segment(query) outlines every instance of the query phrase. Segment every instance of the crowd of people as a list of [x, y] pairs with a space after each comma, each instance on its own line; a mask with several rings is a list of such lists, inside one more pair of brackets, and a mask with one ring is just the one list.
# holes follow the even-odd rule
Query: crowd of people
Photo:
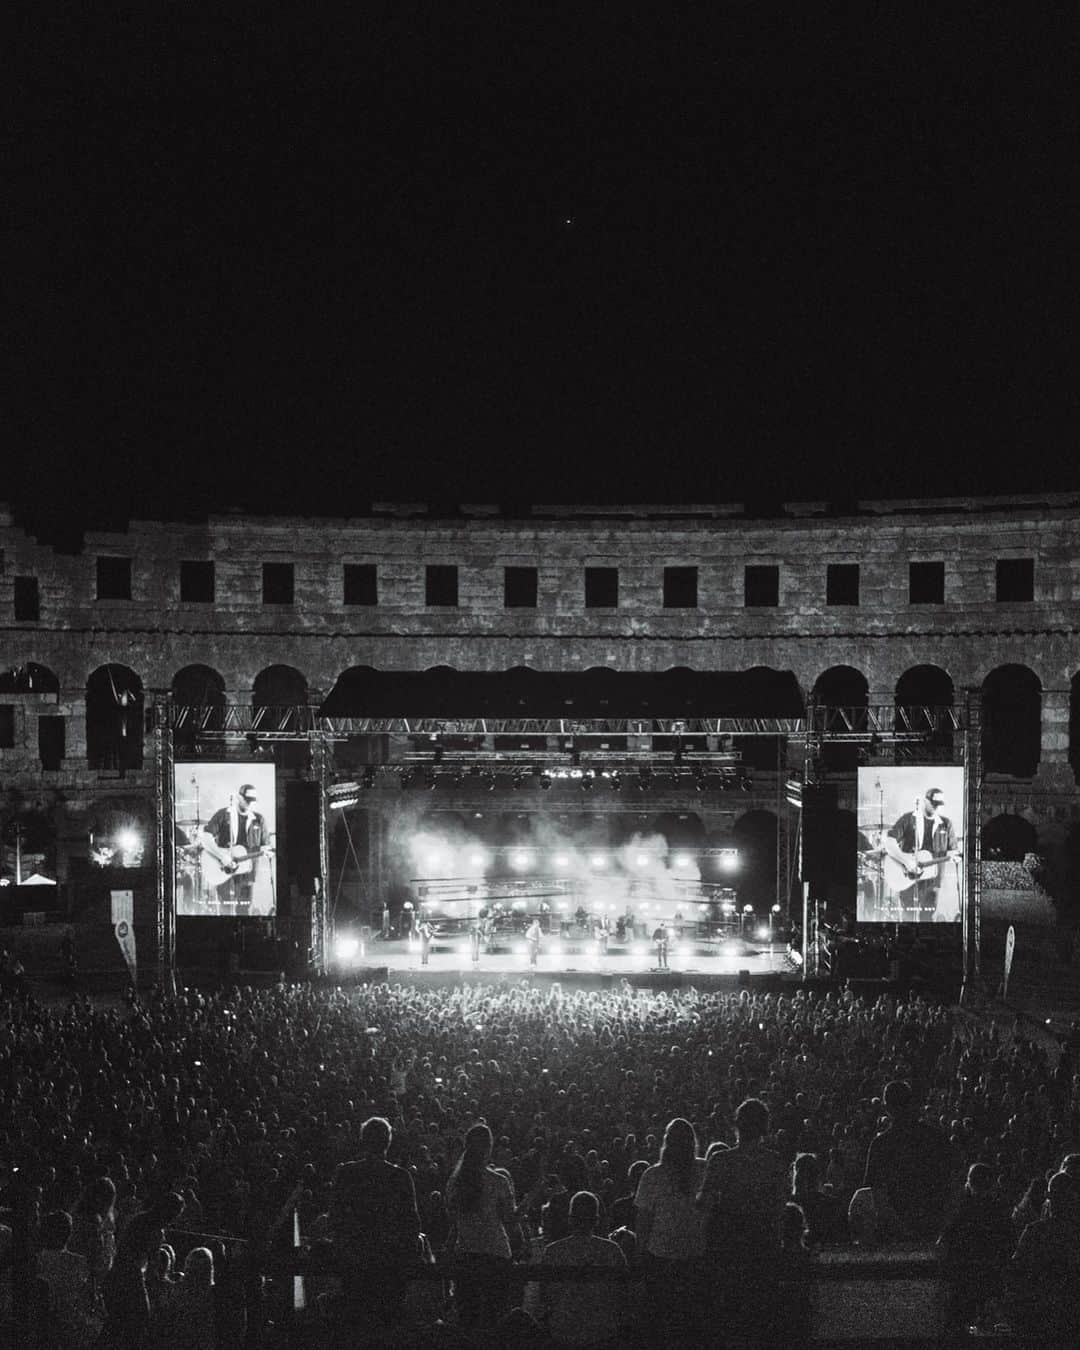
[[799, 1285], [815, 1247], [935, 1245], [952, 1292], [952, 1320], [1003, 1319], [1019, 1330], [1058, 1335], [1080, 1327], [1080, 1081], [1069, 1040], [1055, 1053], [1007, 1027], [919, 999], [861, 999], [848, 992], [653, 992], [623, 984], [598, 991], [509, 980], [441, 989], [383, 982], [343, 988], [303, 985], [194, 991], [97, 1007], [82, 997], [48, 1008], [23, 992], [7, 1001], [0, 1027], [0, 1237], [8, 1300], [37, 1299], [58, 1345], [239, 1345], [248, 1316], [274, 1323], [298, 1303], [293, 1277], [258, 1279], [299, 1245], [306, 1265], [303, 1314], [328, 1330], [432, 1326], [442, 1338], [497, 1335], [540, 1344], [635, 1345], [635, 1336], [694, 1344], [703, 1316], [752, 1340], [799, 1313]]

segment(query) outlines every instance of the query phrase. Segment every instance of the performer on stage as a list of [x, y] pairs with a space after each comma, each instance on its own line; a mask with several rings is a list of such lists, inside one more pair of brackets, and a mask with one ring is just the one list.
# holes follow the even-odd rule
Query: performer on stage
[[666, 924], [662, 921], [654, 931], [653, 938], [656, 948], [657, 968], [663, 970], [669, 969], [668, 958], [669, 936]]
[[431, 943], [434, 931], [430, 921], [425, 917], [420, 924], [419, 928], [420, 950], [420, 966], [428, 966], [429, 962]]
[[539, 919], [534, 917], [526, 932], [530, 967], [535, 968], [538, 964], [541, 936], [541, 930]]
[[472, 963], [474, 968], [479, 965], [481, 948], [481, 938], [480, 923], [477, 919], [472, 925], [470, 934], [471, 954]]
[[[257, 883], [263, 879], [259, 870], [261, 858], [274, 852], [263, 815], [256, 809], [257, 794], [253, 784], [245, 783], [229, 799], [229, 803], [214, 813], [198, 835], [202, 851], [202, 872], [206, 898], [213, 904], [230, 904], [238, 906], [241, 912], [250, 912]], [[266, 912], [272, 912], [272, 905], [266, 905]]]
[[959, 857], [957, 835], [952, 821], [945, 813], [945, 796], [940, 788], [930, 787], [912, 810], [901, 815], [883, 839], [885, 883], [900, 908], [900, 916], [917, 920], [932, 921], [937, 915], [938, 896], [945, 864]]

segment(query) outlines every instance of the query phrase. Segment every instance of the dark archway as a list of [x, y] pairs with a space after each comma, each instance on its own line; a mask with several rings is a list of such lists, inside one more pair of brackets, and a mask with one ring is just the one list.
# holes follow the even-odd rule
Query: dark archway
[[24, 693], [58, 695], [60, 690], [59, 680], [52, 670], [35, 662], [28, 662], [21, 666], [4, 670], [0, 675], [0, 695]]
[[[775, 772], [784, 765], [787, 737], [768, 735], [733, 737], [733, 749], [741, 755], [743, 766], [748, 769]], [[753, 667], [744, 672], [742, 678], [746, 686], [750, 703], [761, 709], [760, 716], [769, 716], [776, 702], [776, 690], [786, 681], [783, 673], [769, 667]]]
[[899, 732], [911, 730], [928, 734], [927, 748], [938, 750], [950, 758], [953, 751], [954, 739], [951, 726], [941, 726], [935, 730], [929, 717], [919, 710], [926, 708], [952, 708], [955, 700], [954, 684], [947, 672], [935, 665], [926, 664], [911, 667], [901, 675], [896, 685], [894, 699], [896, 708], [895, 729]]
[[[853, 730], [864, 730], [867, 724], [866, 712], [869, 702], [868, 684], [864, 675], [855, 668], [842, 665], [823, 671], [815, 683], [813, 691], [813, 702], [826, 709], [841, 708], [852, 710], [851, 725]], [[854, 744], [831, 744], [826, 742], [822, 753], [826, 768], [839, 771], [849, 771], [857, 766], [860, 760], [860, 748]]]
[[110, 663], [95, 670], [88, 679], [86, 689], [86, 730], [88, 767], [97, 770], [123, 770], [140, 768], [143, 763], [144, 698], [142, 681], [134, 671], [125, 666]]
[[736, 874], [736, 888], [740, 909], [750, 903], [758, 913], [767, 913], [776, 899], [777, 863], [777, 820], [774, 813], [759, 810], [747, 812], [735, 824], [733, 833], [736, 846], [739, 850], [739, 865]]
[[1041, 732], [1041, 682], [1027, 666], [1011, 664], [998, 667], [989, 673], [982, 686], [983, 748], [984, 771], [1030, 778], [1037, 772], [1040, 756]]
[[[253, 725], [255, 740], [253, 748], [258, 744], [257, 737], [260, 726], [280, 732], [299, 732], [303, 725], [298, 709], [306, 706], [309, 700], [307, 684], [303, 675], [294, 668], [284, 665], [274, 665], [264, 669], [256, 676], [252, 691]], [[310, 752], [306, 741], [271, 741], [275, 762], [284, 768], [303, 769], [309, 762]]]
[[984, 861], [1022, 861], [1028, 853], [1037, 852], [1038, 835], [1035, 826], [1019, 815], [1004, 813], [986, 822], [981, 829], [982, 857]]
[[226, 702], [224, 680], [216, 670], [201, 664], [192, 664], [177, 671], [173, 678], [171, 692], [175, 709], [183, 710], [177, 720], [174, 744], [175, 752], [181, 755], [192, 752], [197, 744], [199, 731], [218, 731], [223, 727]]

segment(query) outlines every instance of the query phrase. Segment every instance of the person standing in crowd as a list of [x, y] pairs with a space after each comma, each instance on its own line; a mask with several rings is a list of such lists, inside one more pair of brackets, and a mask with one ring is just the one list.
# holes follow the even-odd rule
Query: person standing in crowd
[[507, 1290], [502, 1276], [512, 1257], [507, 1227], [514, 1219], [515, 1205], [513, 1190], [509, 1180], [490, 1165], [494, 1139], [489, 1127], [483, 1122], [474, 1125], [466, 1132], [463, 1151], [450, 1177], [447, 1188], [447, 1211], [454, 1229], [453, 1254], [455, 1261], [465, 1268], [456, 1282], [461, 1323], [463, 1327], [492, 1326], [505, 1309]]
[[153, 1350], [151, 1311], [146, 1279], [147, 1267], [152, 1254], [164, 1243], [164, 1231], [159, 1222], [146, 1212], [134, 1216], [125, 1231], [116, 1253], [116, 1258], [102, 1288], [105, 1313], [105, 1324], [100, 1338], [95, 1344], [95, 1350]]
[[653, 940], [655, 945], [657, 968], [661, 970], [668, 969], [668, 958], [669, 938], [668, 929], [662, 920], [653, 933]]
[[541, 1302], [548, 1331], [555, 1345], [587, 1347], [613, 1347], [618, 1343], [621, 1310], [624, 1306], [623, 1290], [617, 1278], [626, 1270], [626, 1259], [618, 1244], [595, 1233], [600, 1211], [598, 1197], [590, 1191], [578, 1191], [571, 1198], [569, 1210], [569, 1235], [548, 1245], [542, 1254], [542, 1267], [555, 1269], [590, 1268], [611, 1271], [612, 1281], [544, 1283], [541, 1287]]
[[932, 1243], [941, 1231], [951, 1201], [953, 1160], [947, 1141], [937, 1129], [918, 1120], [912, 1104], [912, 1089], [906, 1081], [894, 1080], [885, 1085], [881, 1101], [890, 1121], [889, 1126], [874, 1137], [869, 1146], [863, 1185], [872, 1191], [875, 1210], [879, 1216], [895, 1215], [899, 1222], [903, 1240]]
[[334, 1175], [328, 1221], [331, 1242], [349, 1263], [350, 1271], [345, 1280], [344, 1311], [348, 1322], [369, 1320], [380, 1326], [401, 1320], [406, 1290], [405, 1267], [418, 1261], [420, 1226], [414, 1184], [409, 1171], [389, 1162], [386, 1157], [393, 1135], [388, 1119], [374, 1115], [363, 1122], [360, 1133], [361, 1157], [338, 1165]]
[[817, 1154], [801, 1153], [795, 1157], [792, 1168], [791, 1202], [802, 1210], [806, 1224], [806, 1245], [810, 1247], [845, 1243], [848, 1238], [846, 1216], [841, 1202], [833, 1195], [823, 1191], [820, 1182], [820, 1169]]
[[634, 1203], [635, 1213], [636, 1250], [647, 1272], [649, 1300], [661, 1311], [661, 1320], [672, 1340], [689, 1339], [693, 1330], [693, 1315], [698, 1307], [698, 1282], [705, 1253], [705, 1215], [695, 1202], [704, 1180], [706, 1164], [698, 1151], [697, 1137], [692, 1123], [677, 1117], [666, 1126], [658, 1163], [647, 1168], [639, 1181]]
[[526, 937], [528, 947], [529, 965], [533, 968], [537, 967], [540, 949], [541, 937], [541, 929], [538, 917], [534, 917], [527, 930]]
[[434, 932], [433, 926], [428, 918], [424, 917], [419, 926], [420, 954], [420, 966], [429, 966], [431, 945]]
[[84, 1257], [67, 1249], [73, 1230], [72, 1216], [65, 1211], [52, 1211], [44, 1216], [41, 1224], [37, 1257], [37, 1275], [48, 1285], [50, 1322], [59, 1344], [65, 1348], [87, 1345], [99, 1329], [90, 1321], [91, 1293], [89, 1264]]
[[777, 1302], [779, 1221], [786, 1190], [786, 1172], [781, 1159], [768, 1146], [769, 1110], [758, 1098], [747, 1098], [735, 1112], [736, 1147], [709, 1153], [697, 1203], [706, 1215], [706, 1264], [715, 1281], [713, 1316], [723, 1316], [733, 1333], [768, 1337]]
[[72, 1250], [86, 1257], [94, 1285], [99, 1288], [112, 1267], [117, 1248], [115, 1203], [116, 1199], [116, 1188], [110, 1177], [99, 1177], [87, 1184], [81, 1195], [75, 1212]]
[[969, 1168], [963, 1198], [942, 1231], [937, 1244], [950, 1295], [950, 1324], [958, 1328], [966, 1326], [986, 1302], [1001, 1295], [1003, 1277], [1013, 1250], [1014, 1238], [1008, 1208], [996, 1194], [994, 1173], [988, 1165], [976, 1162]]
[[1052, 1177], [1048, 1187], [1048, 1216], [1026, 1226], [1014, 1253], [1008, 1275], [1008, 1316], [1022, 1335], [1038, 1337], [1041, 1344], [1063, 1346], [1080, 1344], [1080, 1184], [1066, 1173], [1059, 1172]]

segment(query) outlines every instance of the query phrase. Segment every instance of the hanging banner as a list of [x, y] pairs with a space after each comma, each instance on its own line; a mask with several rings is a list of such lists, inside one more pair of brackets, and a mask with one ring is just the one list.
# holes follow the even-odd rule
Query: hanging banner
[[137, 959], [134, 926], [125, 920], [114, 924], [114, 932], [119, 946], [126, 962], [132, 982], [137, 983]]
[[1009, 981], [1013, 962], [1016, 936], [1014, 926], [1010, 925], [1007, 933], [1005, 949], [1003, 991], [1003, 997], [1007, 998]]
[[133, 891], [129, 889], [110, 891], [110, 922], [114, 925], [122, 923], [133, 924]]

